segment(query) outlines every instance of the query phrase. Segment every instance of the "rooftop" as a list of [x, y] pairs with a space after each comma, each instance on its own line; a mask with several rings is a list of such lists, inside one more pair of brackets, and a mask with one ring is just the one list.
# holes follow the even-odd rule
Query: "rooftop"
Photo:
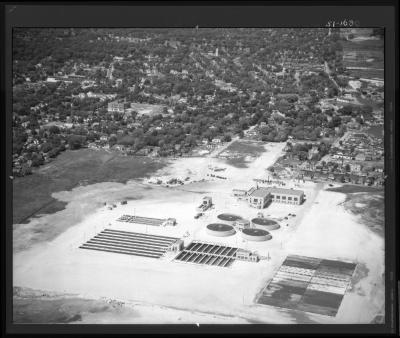
[[281, 188], [277, 188], [273, 187], [274, 188], [270, 188], [270, 192], [272, 193], [281, 194], [288, 194], [293, 195], [300, 196], [304, 194], [304, 191], [300, 190], [290, 189]]
[[274, 194], [283, 194], [300, 196], [304, 194], [304, 191], [300, 190], [290, 189], [271, 187], [273, 188], [264, 188], [263, 187], [256, 189], [251, 195], [251, 196], [258, 197], [264, 197], [271, 193]]
[[256, 197], [265, 197], [271, 193], [271, 188], [259, 188], [255, 190], [251, 193], [251, 196]]

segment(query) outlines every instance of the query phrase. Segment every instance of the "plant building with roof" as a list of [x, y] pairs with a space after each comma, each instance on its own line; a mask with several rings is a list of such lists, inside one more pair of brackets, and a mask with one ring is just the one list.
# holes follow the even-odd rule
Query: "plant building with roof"
[[248, 201], [251, 207], [255, 207], [261, 209], [266, 207], [269, 203], [274, 202], [278, 202], [290, 204], [300, 205], [304, 200], [304, 191], [300, 190], [290, 189], [271, 187], [262, 187], [255, 189], [251, 189], [248, 196]]

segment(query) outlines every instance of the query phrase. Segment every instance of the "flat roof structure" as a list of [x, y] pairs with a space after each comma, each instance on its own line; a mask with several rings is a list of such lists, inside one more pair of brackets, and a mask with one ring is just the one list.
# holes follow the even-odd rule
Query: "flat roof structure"
[[304, 191], [300, 190], [293, 189], [289, 189], [273, 187], [260, 187], [253, 191], [250, 196], [255, 197], [264, 197], [268, 195], [269, 194], [282, 194], [299, 196], [304, 195]]
[[270, 192], [270, 193], [275, 194], [279, 194], [294, 195], [299, 196], [304, 195], [304, 191], [300, 190], [293, 189], [277, 188], [273, 187], [275, 188], [268, 188]]
[[265, 188], [261, 187], [263, 188], [259, 188], [253, 191], [250, 196], [255, 197], [264, 197], [268, 196], [271, 192], [271, 188]]

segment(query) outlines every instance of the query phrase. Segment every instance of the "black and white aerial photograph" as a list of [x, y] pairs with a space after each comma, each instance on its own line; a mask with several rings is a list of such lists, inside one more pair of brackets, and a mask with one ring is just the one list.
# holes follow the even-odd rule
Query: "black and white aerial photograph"
[[185, 28], [13, 28], [12, 39], [12, 321], [21, 324], [385, 324], [385, 269], [384, 28], [207, 28], [197, 27]]

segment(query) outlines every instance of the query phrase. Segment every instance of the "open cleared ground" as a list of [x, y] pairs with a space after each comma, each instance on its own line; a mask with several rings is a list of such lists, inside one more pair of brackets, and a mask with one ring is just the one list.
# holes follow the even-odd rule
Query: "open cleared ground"
[[[19, 287], [73, 294], [80, 299], [100, 299], [104, 297], [124, 302], [128, 308], [140, 303], [139, 318], [129, 314], [120, 321], [110, 314], [82, 317], [85, 322], [178, 323], [192, 323], [191, 318], [199, 318], [199, 323], [241, 323], [248, 322], [284, 324], [293, 323], [370, 323], [384, 308], [384, 240], [361, 223], [359, 217], [347, 211], [343, 205], [346, 194], [324, 190], [328, 185], [309, 182], [296, 186], [297, 182], [287, 181], [285, 186], [304, 190], [308, 198], [302, 206], [274, 203], [262, 211], [265, 216], [282, 221], [289, 213], [297, 215], [286, 219], [270, 241], [260, 242], [243, 241], [240, 231], [229, 237], [215, 237], [207, 233], [205, 225], [217, 222], [220, 213], [236, 214], [246, 219], [254, 219], [260, 210], [252, 208], [245, 202], [232, 197], [232, 188], [247, 189], [254, 185], [253, 178], [265, 178], [267, 168], [282, 154], [285, 143], [264, 144], [264, 151], [243, 169], [228, 165], [220, 158], [179, 158], [154, 174], [160, 176], [189, 176], [192, 183], [173, 188], [146, 185], [138, 180], [131, 180], [126, 183], [106, 182], [82, 186], [53, 194], [54, 198], [67, 203], [66, 208], [51, 215], [40, 216], [14, 229], [14, 246], [13, 269], [13, 285]], [[335, 317], [256, 304], [255, 298], [276, 273], [288, 255], [298, 255], [333, 260], [353, 262], [366, 267], [365, 273], [352, 279], [350, 288], [343, 298]], [[106, 229], [159, 236], [182, 238], [187, 246], [193, 241], [234, 248], [246, 249], [258, 253], [262, 259], [257, 263], [236, 261], [227, 269], [201, 264], [177, 263], [174, 259], [177, 254], [167, 253], [158, 259], [92, 250], [83, 250], [78, 247]], [[136, 213], [142, 216], [160, 219], [175, 217], [178, 225], [165, 227], [117, 222], [118, 217]], [[204, 196], [211, 196], [214, 206], [198, 219], [194, 219], [196, 208]], [[226, 180], [209, 179], [207, 175], [210, 164], [214, 167], [225, 166]], [[128, 203], [109, 210], [103, 203], [120, 201], [130, 196]], [[61, 225], [62, 230], [52, 240], [46, 239], [46, 232]], [[24, 306], [15, 299], [16, 312]], [[210, 258], [200, 254], [199, 263]], [[28, 240], [36, 233], [37, 241]], [[309, 293], [311, 303], [314, 293]], [[177, 312], [193, 314], [184, 316]], [[161, 286], [160, 281], [169, 281]], [[151, 312], [144, 305], [151, 306]]]
[[131, 108], [136, 111], [139, 115], [147, 115], [154, 116], [152, 115], [162, 114], [164, 106], [162, 105], [151, 104], [139, 103], [131, 103]]
[[230, 145], [221, 153], [219, 155], [220, 158], [226, 158], [226, 162], [231, 165], [238, 168], [244, 168], [248, 167], [248, 163], [250, 162], [260, 155], [264, 150], [264, 148], [261, 142], [253, 141], [238, 140], [234, 142]]

